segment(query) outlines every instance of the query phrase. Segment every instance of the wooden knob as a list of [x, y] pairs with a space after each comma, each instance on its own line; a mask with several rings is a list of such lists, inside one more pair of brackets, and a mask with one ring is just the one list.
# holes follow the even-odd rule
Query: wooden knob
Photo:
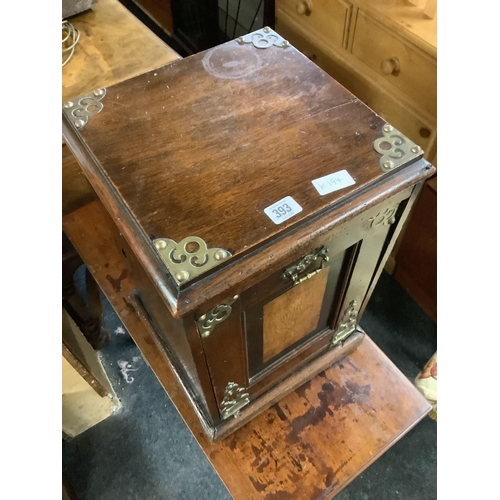
[[381, 65], [381, 69], [384, 74], [389, 75], [398, 76], [400, 72], [400, 65], [399, 60], [397, 57], [393, 57], [382, 61]]
[[312, 9], [312, 0], [300, 0], [296, 5], [296, 9], [298, 14], [307, 16], [311, 15]]
[[431, 131], [427, 128], [424, 127], [419, 130], [420, 137], [426, 138], [430, 137], [431, 133]]

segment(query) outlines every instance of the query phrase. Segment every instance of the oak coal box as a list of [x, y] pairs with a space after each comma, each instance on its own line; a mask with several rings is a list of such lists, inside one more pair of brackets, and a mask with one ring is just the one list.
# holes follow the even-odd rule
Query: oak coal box
[[356, 327], [392, 247], [424, 180], [436, 169], [423, 158], [424, 152], [268, 27], [219, 46], [63, 104], [63, 137], [116, 225], [116, 240], [121, 245], [136, 286], [130, 302], [182, 382], [209, 437], [214, 440], [224, 437], [359, 345], [364, 335]]

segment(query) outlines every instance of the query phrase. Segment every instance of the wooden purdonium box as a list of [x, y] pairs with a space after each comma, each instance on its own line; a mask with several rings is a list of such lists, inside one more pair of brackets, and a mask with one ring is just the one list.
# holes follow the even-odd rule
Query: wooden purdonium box
[[113, 86], [63, 104], [63, 136], [116, 226], [116, 236], [137, 287], [129, 300], [178, 376], [211, 440], [225, 436], [356, 347], [364, 336], [356, 327], [401, 227], [424, 180], [435, 170], [423, 157], [424, 152], [269, 28], [264, 29]]

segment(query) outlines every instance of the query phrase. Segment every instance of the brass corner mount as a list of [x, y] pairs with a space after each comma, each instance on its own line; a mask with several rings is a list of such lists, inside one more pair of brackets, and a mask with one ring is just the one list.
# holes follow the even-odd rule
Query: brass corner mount
[[70, 122], [78, 129], [83, 128], [87, 123], [90, 116], [93, 116], [101, 112], [103, 108], [102, 100], [106, 94], [106, 89], [102, 88], [80, 97], [63, 102], [63, 112]]
[[233, 255], [229, 251], [221, 248], [209, 248], [204, 240], [195, 236], [190, 236], [185, 238], [178, 243], [171, 239], [165, 238], [158, 238], [153, 240], [154, 246], [168, 270], [178, 285], [184, 284], [218, 265]]
[[390, 124], [386, 123], [382, 128], [383, 136], [374, 141], [373, 146], [376, 152], [380, 154], [379, 165], [384, 172], [390, 171], [402, 166], [419, 157], [423, 157], [424, 152], [421, 147], [417, 145], [405, 136]]
[[260, 49], [265, 49], [274, 46], [285, 48], [289, 47], [290, 43], [269, 27], [265, 27], [263, 28], [243, 36], [237, 37], [237, 42], [241, 45], [251, 43], [255, 48]]

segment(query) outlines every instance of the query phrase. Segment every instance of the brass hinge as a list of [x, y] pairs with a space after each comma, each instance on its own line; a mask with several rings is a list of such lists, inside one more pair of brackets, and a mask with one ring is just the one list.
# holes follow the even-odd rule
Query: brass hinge
[[201, 316], [197, 321], [198, 328], [200, 333], [201, 337], [205, 338], [209, 336], [214, 329], [216, 325], [226, 320], [229, 316], [232, 310], [231, 305], [237, 300], [239, 296], [235, 295], [234, 297], [226, 302], [219, 305], [207, 313]]
[[342, 343], [355, 331], [356, 327], [356, 322], [358, 313], [357, 302], [353, 299], [349, 304], [341, 320], [337, 329], [333, 335], [330, 345], [332, 348]]
[[233, 416], [238, 417], [241, 409], [250, 403], [249, 395], [243, 387], [240, 388], [238, 384], [230, 381], [225, 388], [223, 401], [220, 406], [221, 412], [221, 417], [223, 420]]

